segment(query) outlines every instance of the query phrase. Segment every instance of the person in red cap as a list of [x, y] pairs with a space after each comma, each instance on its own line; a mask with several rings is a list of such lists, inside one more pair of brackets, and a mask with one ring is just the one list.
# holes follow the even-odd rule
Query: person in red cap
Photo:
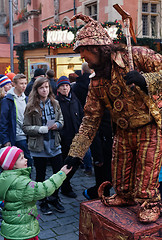
[[6, 75], [12, 82], [14, 77], [15, 75], [16, 77], [16, 74], [12, 72], [8, 72]]
[[0, 201], [4, 200], [4, 206], [2, 212], [2, 216], [3, 220], [1, 226], [1, 234], [4, 238], [4, 240], [17, 239], [38, 240], [39, 229], [39, 225], [38, 221], [39, 217], [36, 205], [36, 201], [48, 196], [52, 195], [54, 191], [58, 189], [66, 178], [66, 175], [72, 170], [67, 168], [67, 166], [63, 166], [60, 171], [55, 174], [53, 174], [50, 178], [43, 182], [36, 182], [30, 179], [31, 167], [27, 167], [27, 160], [24, 156], [23, 151], [19, 148], [12, 146], [13, 147], [8, 146], [0, 149], [0, 165], [4, 170], [0, 176]]
[[[94, 73], [91, 78], [88, 95], [84, 109], [84, 116], [78, 134], [76, 134], [71, 145], [66, 162], [69, 167], [78, 164], [91, 144], [99, 126], [105, 109], [107, 108], [110, 112], [112, 121], [116, 124], [116, 130], [113, 143], [112, 162], [112, 181], [116, 194], [110, 197], [105, 197], [103, 189], [106, 184], [102, 185], [98, 192], [104, 204], [108, 206], [116, 206], [133, 205], [138, 204], [139, 210], [137, 215], [140, 222], [147, 223], [154, 222], [160, 217], [160, 195], [158, 189], [159, 185], [158, 180], [162, 157], [162, 136], [161, 138], [162, 119], [160, 106], [162, 87], [161, 75], [160, 71], [162, 68], [162, 59], [161, 55], [148, 48], [137, 46], [132, 47], [133, 62], [135, 70], [130, 72], [129, 67], [128, 50], [122, 46], [114, 44], [107, 31], [100, 23], [85, 15], [79, 14], [72, 18], [72, 20], [81, 19], [87, 24], [77, 32], [74, 51], [80, 54], [82, 59], [85, 59], [91, 69], [94, 69]], [[133, 83], [135, 86], [133, 90], [130, 87]]]

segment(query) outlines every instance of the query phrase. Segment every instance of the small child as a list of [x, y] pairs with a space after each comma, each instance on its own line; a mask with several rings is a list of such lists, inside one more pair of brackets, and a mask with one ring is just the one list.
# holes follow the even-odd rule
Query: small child
[[43, 182], [36, 182], [31, 180], [29, 176], [31, 172], [31, 168], [27, 166], [27, 161], [24, 157], [23, 151], [15, 146], [11, 147], [8, 146], [0, 149], [0, 165], [4, 170], [0, 175], [0, 201], [4, 200], [4, 207], [2, 210], [2, 217], [3, 219], [1, 227], [1, 234], [4, 238], [4, 240], [15, 239], [27, 239], [38, 240], [39, 226], [38, 220], [39, 218], [36, 205], [36, 201], [44, 198], [53, 194], [54, 191], [59, 188], [65, 179], [67, 174], [71, 171], [71, 169], [67, 169], [66, 165], [62, 167], [60, 171], [52, 176], [48, 179]]

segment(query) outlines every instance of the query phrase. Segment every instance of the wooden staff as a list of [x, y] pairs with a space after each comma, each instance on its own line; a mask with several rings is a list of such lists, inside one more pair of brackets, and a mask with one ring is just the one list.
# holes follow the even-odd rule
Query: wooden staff
[[[130, 14], [123, 10], [121, 6], [117, 4], [113, 5], [113, 6], [116, 10], [122, 17], [122, 19], [124, 23], [126, 31], [126, 37], [128, 52], [129, 66], [129, 70], [132, 71], [134, 70], [133, 58], [132, 54], [131, 37], [132, 34], [132, 37], [135, 43], [137, 43], [135, 35], [133, 28], [133, 22], [131, 17]], [[131, 88], [132, 90], [135, 86], [133, 83], [131, 86]]]

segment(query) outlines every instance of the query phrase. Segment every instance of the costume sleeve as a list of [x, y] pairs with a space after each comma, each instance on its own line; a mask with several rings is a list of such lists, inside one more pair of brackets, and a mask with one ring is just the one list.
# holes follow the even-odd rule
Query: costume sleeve
[[144, 94], [137, 86], [137, 88], [145, 103], [148, 107], [152, 115], [160, 128], [162, 127], [162, 123], [161, 125], [162, 119], [162, 72], [161, 74], [162, 68], [162, 55], [153, 51], [153, 50], [145, 48], [139, 47], [135, 47], [133, 50], [133, 54], [134, 58], [135, 66], [140, 68], [139, 69], [143, 72], [141, 72], [145, 79], [147, 85], [148, 91], [148, 95]]
[[135, 67], [136, 69], [136, 67], [142, 71], [143, 73], [158, 72], [161, 70], [162, 70], [162, 55], [158, 53], [157, 53], [151, 49], [146, 48], [142, 47], [134, 47], [133, 50], [133, 56]]
[[40, 200], [44, 198], [53, 194], [55, 190], [56, 190], [61, 186], [63, 182], [66, 178], [66, 174], [62, 171], [57, 172], [59, 173], [54, 174], [48, 179], [43, 182], [36, 182], [31, 180], [26, 186], [26, 189], [25, 189], [22, 197], [24, 202], [29, 202], [34, 200], [35, 201]]
[[83, 159], [84, 156], [92, 142], [94, 137], [95, 137], [96, 133], [101, 121], [101, 119], [103, 115], [105, 107], [104, 106], [96, 93], [98, 91], [97, 87], [93, 87], [93, 79], [90, 84], [90, 86], [87, 98], [85, 107], [84, 108], [84, 116], [81, 124], [79, 130], [78, 134], [76, 134], [74, 138], [70, 147], [70, 150], [68, 155], [75, 157], [79, 157], [79, 158]]
[[156, 99], [161, 95], [162, 91], [162, 55], [153, 51], [154, 50], [150, 49], [139, 47], [135, 47], [133, 53], [134, 54], [135, 66], [139, 66], [142, 74], [144, 76], [147, 86], [149, 95], [154, 101], [155, 97]]
[[154, 52], [154, 51], [150, 49], [144, 48], [144, 50], [142, 50], [141, 55], [139, 61], [142, 61], [141, 65], [142, 67], [143, 74], [142, 74], [145, 78], [148, 90], [148, 94], [149, 93], [151, 98], [155, 95], [159, 96], [159, 95], [162, 91], [162, 55]]
[[145, 80], [147, 84], [148, 92], [150, 96], [157, 99], [155, 96], [159, 96], [159, 98], [162, 94], [162, 72], [157, 72], [153, 73], [148, 73], [142, 74], [145, 78]]

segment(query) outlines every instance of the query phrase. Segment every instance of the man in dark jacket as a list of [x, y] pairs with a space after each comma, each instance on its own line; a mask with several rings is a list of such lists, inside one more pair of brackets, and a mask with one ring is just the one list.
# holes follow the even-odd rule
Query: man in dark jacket
[[74, 72], [79, 75], [78, 76], [76, 79], [76, 83], [74, 85], [73, 83], [72, 89], [75, 94], [80, 101], [83, 108], [84, 108], [85, 103], [88, 91], [88, 87], [90, 82], [90, 78], [89, 77], [91, 73], [91, 69], [88, 67], [88, 63], [86, 62], [85, 61], [82, 65], [82, 67], [81, 74], [78, 73], [79, 71]]
[[57, 89], [56, 82], [54, 78], [54, 71], [51, 69], [49, 69], [46, 73], [46, 77], [49, 79], [50, 83], [51, 86], [54, 94], [56, 95], [57, 93]]
[[45, 75], [45, 71], [43, 70], [44, 69], [38, 68], [34, 71], [34, 76], [29, 83], [28, 83], [24, 93], [25, 93], [26, 96], [30, 96], [29, 95], [32, 89], [32, 87], [35, 81], [38, 77], [44, 77]]
[[[58, 79], [57, 84], [57, 91], [58, 93], [56, 98], [59, 102], [62, 112], [64, 120], [64, 126], [60, 132], [61, 140], [62, 152], [63, 160], [66, 158], [73, 138], [78, 131], [83, 115], [83, 110], [79, 101], [71, 90], [70, 82], [68, 78], [65, 76], [63, 76]], [[73, 198], [75, 198], [77, 195], [74, 193], [70, 184], [70, 180], [71, 178], [74, 174], [77, 168], [78, 167], [74, 168], [73, 169], [69, 175], [68, 173], [67, 179], [66, 179], [61, 187], [61, 192], [66, 196]]]
[[[112, 145], [113, 141], [112, 136], [113, 136], [112, 131], [110, 114], [108, 110], [106, 108], [105, 110], [99, 128], [96, 134], [90, 147], [94, 165], [95, 181], [95, 185], [86, 189], [83, 191], [83, 195], [89, 200], [98, 198], [98, 189], [101, 184], [106, 181], [112, 182], [111, 169], [112, 149]], [[105, 196], [109, 196], [110, 195], [110, 191], [111, 185], [107, 185], [104, 190], [104, 194]]]
[[[83, 191], [83, 194], [88, 200], [98, 198], [98, 189], [101, 183], [105, 181], [110, 181], [111, 183], [111, 169], [112, 147], [112, 130], [111, 125], [110, 114], [108, 110], [105, 110], [104, 114], [102, 118], [100, 126], [92, 143], [90, 147], [94, 165], [95, 181], [96, 181], [95, 185]], [[91, 70], [88, 66], [88, 65], [87, 61], [82, 64], [82, 69], [80, 75], [78, 72], [78, 78], [77, 76], [76, 82], [72, 87], [72, 89], [77, 97], [81, 103], [83, 108], [85, 104], [88, 91], [88, 87], [90, 82], [90, 75], [92, 71]], [[105, 195], [109, 197], [110, 191], [110, 186], [107, 186], [105, 190]]]

